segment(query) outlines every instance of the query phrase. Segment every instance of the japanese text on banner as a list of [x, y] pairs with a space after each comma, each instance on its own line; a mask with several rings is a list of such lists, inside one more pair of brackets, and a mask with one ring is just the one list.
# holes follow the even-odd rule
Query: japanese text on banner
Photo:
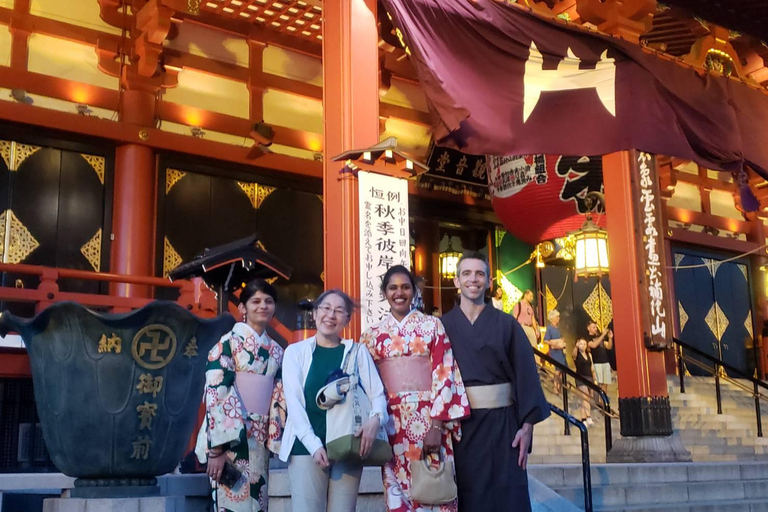
[[360, 267], [362, 328], [366, 329], [382, 320], [390, 309], [380, 290], [381, 278], [391, 266], [400, 264], [410, 268], [410, 243], [407, 180], [361, 171], [358, 175], [360, 210]]

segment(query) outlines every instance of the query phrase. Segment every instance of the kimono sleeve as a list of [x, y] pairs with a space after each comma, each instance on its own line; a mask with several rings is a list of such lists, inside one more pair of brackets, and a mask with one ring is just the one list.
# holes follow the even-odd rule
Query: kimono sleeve
[[550, 408], [542, 389], [536, 364], [533, 355], [533, 351], [524, 331], [518, 322], [513, 321], [510, 354], [510, 363], [513, 369], [515, 396], [520, 424], [527, 423], [534, 424], [542, 421], [550, 415]]
[[454, 359], [450, 341], [441, 322], [434, 318], [435, 326], [431, 348], [432, 376], [431, 403], [430, 416], [434, 419], [446, 422], [467, 417], [470, 413], [469, 403], [459, 369]]
[[282, 379], [282, 369], [278, 369], [275, 378], [275, 383], [272, 396], [268, 421], [268, 436], [266, 445], [269, 450], [275, 454], [279, 453], [287, 415], [286, 413], [287, 409], [286, 405]]
[[387, 402], [382, 381], [377, 370], [373, 359], [366, 347], [360, 344], [356, 354], [358, 366], [358, 371], [364, 388], [372, 405], [371, 414], [379, 414], [380, 426], [386, 425], [388, 419], [387, 406]]
[[370, 354], [375, 361], [378, 357], [377, 350], [376, 337], [371, 327], [369, 327], [361, 336], [359, 342]]
[[234, 386], [236, 372], [234, 360], [231, 352], [230, 334], [220, 340], [209, 353], [206, 371], [206, 390], [205, 399], [207, 415], [207, 426], [208, 448], [224, 445], [228, 447], [238, 443], [245, 429], [245, 425], [242, 413], [243, 408]]

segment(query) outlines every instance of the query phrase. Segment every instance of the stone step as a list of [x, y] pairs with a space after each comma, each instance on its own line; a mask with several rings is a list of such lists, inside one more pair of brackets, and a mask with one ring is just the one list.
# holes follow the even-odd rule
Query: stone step
[[[699, 502], [753, 499], [764, 499], [768, 504], [768, 480], [762, 480], [747, 482], [738, 480], [734, 481], [721, 481], [714, 482], [681, 482], [637, 485], [633, 484], [614, 484], [607, 486], [593, 485], [593, 503], [598, 510], [604, 507], [685, 504], [690, 507], [689, 502]], [[568, 487], [553, 487], [556, 492], [575, 504], [584, 503], [584, 491], [582, 486], [570, 486]]]
[[[722, 463], [647, 463], [625, 464], [594, 464], [591, 468], [592, 485], [634, 484], [641, 485], [652, 483], [703, 482], [724, 480], [729, 481], [768, 481], [768, 462]], [[544, 484], [552, 486], [575, 486], [582, 484], [582, 465], [570, 464], [572, 465], [551, 465], [531, 466], [529, 472]]]
[[671, 505], [667, 504], [651, 505], [646, 504], [633, 506], [629, 505], [624, 505], [616, 507], [595, 507], [595, 512], [704, 512], [768, 512], [768, 501], [761, 499], [753, 500], [725, 500], [693, 501], [682, 504]]

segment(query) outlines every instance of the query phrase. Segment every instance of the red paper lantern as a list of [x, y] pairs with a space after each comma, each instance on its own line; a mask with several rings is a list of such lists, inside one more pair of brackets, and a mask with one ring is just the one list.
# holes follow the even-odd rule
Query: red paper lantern
[[[487, 157], [488, 176], [493, 208], [508, 232], [523, 241], [532, 244], [561, 237], [580, 228], [584, 222], [584, 214], [588, 211], [583, 199], [589, 191], [602, 191], [602, 160], [600, 156], [594, 157], [584, 156], [528, 155], [524, 156]], [[605, 215], [596, 215], [594, 220], [597, 225], [605, 227]]]

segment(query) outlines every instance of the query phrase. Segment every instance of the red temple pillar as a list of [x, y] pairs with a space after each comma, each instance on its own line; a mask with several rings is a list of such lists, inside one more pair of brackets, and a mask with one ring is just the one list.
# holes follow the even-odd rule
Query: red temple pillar
[[[375, 0], [326, 0], [323, 5], [323, 52], [324, 162], [323, 190], [324, 200], [324, 268], [326, 289], [339, 288], [354, 297], [360, 296], [359, 264], [358, 197], [358, 181], [352, 174], [342, 173], [344, 162], [333, 162], [332, 158], [348, 150], [369, 147], [379, 142], [379, 96], [378, 37]], [[360, 319], [355, 314], [345, 335], [355, 337], [360, 335]]]
[[[153, 275], [155, 220], [156, 161], [153, 148], [138, 144], [127, 144], [116, 148], [112, 230], [113, 238], [111, 252], [110, 272], [119, 274], [149, 276]], [[129, 88], [124, 91], [121, 120], [136, 125], [137, 130], [144, 126], [154, 126], [155, 95], [153, 89], [141, 87]], [[149, 287], [143, 285], [117, 284], [112, 286], [112, 293], [126, 297], [148, 297], [150, 293]]]
[[[608, 462], [671, 461], [690, 460], [690, 456], [678, 438], [672, 436], [671, 410], [668, 396], [663, 345], [654, 345], [654, 340], [670, 339], [673, 334], [672, 313], [664, 293], [661, 303], [651, 304], [648, 290], [654, 277], [662, 288], [668, 286], [664, 276], [666, 263], [664, 237], [659, 186], [654, 174], [645, 182], [646, 190], [653, 194], [653, 209], [640, 201], [638, 157], [641, 153], [634, 151], [623, 151], [603, 156], [603, 175], [611, 273], [611, 282], [619, 394], [619, 408], [622, 438], [617, 440], [608, 456]], [[649, 238], [653, 238], [657, 264], [653, 271], [649, 265], [648, 248]], [[651, 221], [656, 221], [656, 235], [647, 236]], [[659, 314], [664, 320], [665, 333], [660, 333]]]

